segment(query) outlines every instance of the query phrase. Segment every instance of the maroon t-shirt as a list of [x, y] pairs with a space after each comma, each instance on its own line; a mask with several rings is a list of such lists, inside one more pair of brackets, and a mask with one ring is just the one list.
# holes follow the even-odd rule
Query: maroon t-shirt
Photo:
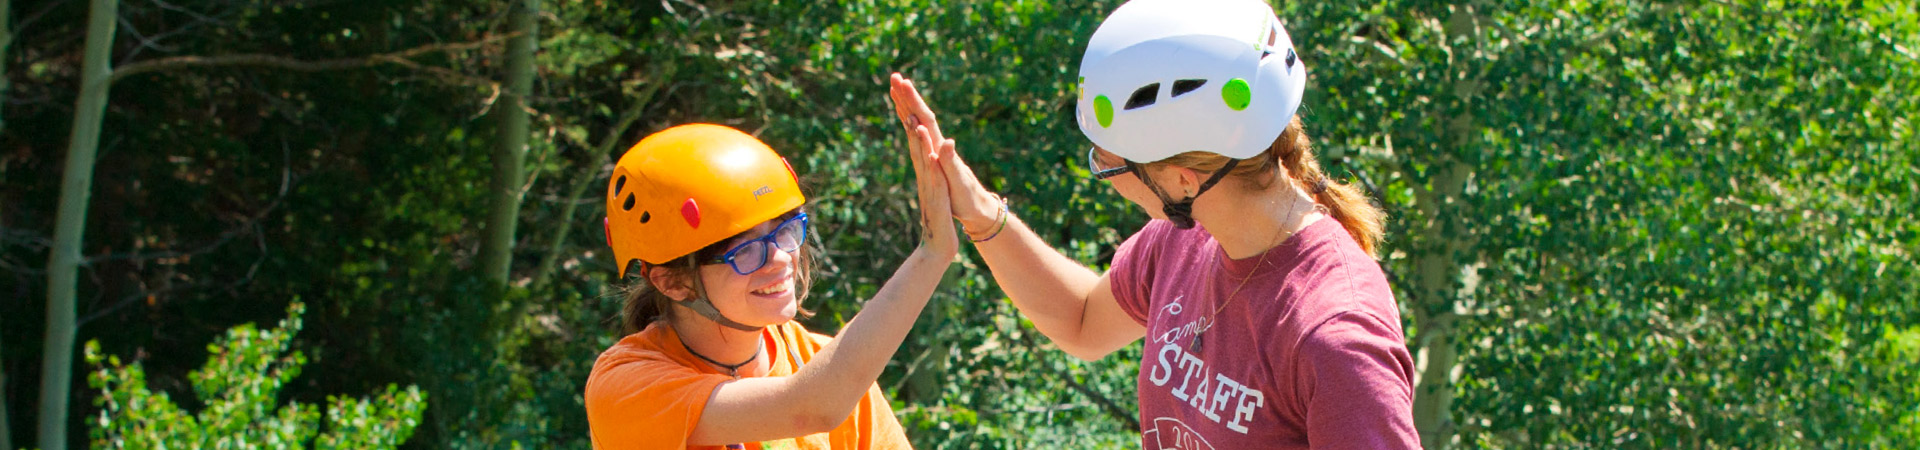
[[1120, 246], [1109, 274], [1118, 305], [1147, 328], [1138, 386], [1144, 449], [1341, 448], [1419, 448], [1419, 439], [1411, 418], [1414, 364], [1407, 349], [1397, 307], [1383, 272], [1335, 219], [1327, 218], [1313, 223], [1265, 254], [1232, 261], [1203, 228], [1181, 230], [1164, 221], [1154, 220]]

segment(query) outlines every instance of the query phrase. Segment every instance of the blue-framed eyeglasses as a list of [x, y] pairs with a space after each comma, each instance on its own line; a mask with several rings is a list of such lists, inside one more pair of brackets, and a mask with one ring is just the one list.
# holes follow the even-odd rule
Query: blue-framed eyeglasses
[[1089, 147], [1087, 156], [1089, 169], [1095, 179], [1099, 180], [1103, 180], [1128, 173], [1133, 170], [1132, 164], [1124, 164], [1118, 167], [1106, 168], [1102, 168], [1097, 158], [1097, 147]]
[[750, 274], [764, 267], [767, 263], [771, 254], [770, 248], [775, 248], [790, 253], [797, 252], [805, 242], [808, 217], [803, 211], [780, 223], [772, 232], [734, 247], [721, 256], [708, 261], [709, 264], [728, 264], [737, 273], [743, 275]]

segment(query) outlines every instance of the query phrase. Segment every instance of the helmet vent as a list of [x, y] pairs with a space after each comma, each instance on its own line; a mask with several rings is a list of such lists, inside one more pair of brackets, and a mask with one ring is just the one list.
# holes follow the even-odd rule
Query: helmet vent
[[1287, 67], [1290, 69], [1295, 65], [1296, 59], [1296, 55], [1294, 51], [1290, 48], [1287, 53], [1286, 60]]
[[644, 211], [639, 221], [643, 224], [650, 222], [650, 213]]
[[623, 206], [623, 210], [630, 211], [635, 204], [635, 197], [629, 193], [624, 201]]
[[1175, 81], [1171, 93], [1171, 97], [1177, 97], [1186, 94], [1203, 86], [1207, 80], [1197, 79], [1185, 79]]
[[627, 179], [625, 175], [622, 175], [616, 179], [614, 189], [614, 194], [618, 196], [621, 192]]
[[1126, 110], [1130, 110], [1153, 105], [1156, 101], [1160, 85], [1159, 83], [1152, 83], [1138, 89], [1132, 93], [1124, 108]]

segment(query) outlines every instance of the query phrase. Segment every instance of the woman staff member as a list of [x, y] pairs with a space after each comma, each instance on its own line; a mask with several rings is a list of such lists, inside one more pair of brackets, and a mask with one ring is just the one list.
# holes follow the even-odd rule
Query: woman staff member
[[639, 258], [641, 279], [627, 297], [622, 317], [630, 334], [598, 357], [586, 386], [586, 404], [594, 447], [607, 450], [708, 448], [897, 449], [910, 446], [875, 380], [927, 301], [958, 248], [942, 174], [929, 157], [933, 143], [925, 127], [911, 129], [914, 168], [918, 174], [923, 231], [921, 244], [835, 339], [809, 332], [793, 320], [812, 277], [803, 198], [790, 165], [759, 140], [723, 125], [692, 124], [665, 130], [644, 139], [619, 159], [608, 189], [606, 232], [623, 279], [630, 261]]
[[[1090, 171], [1154, 218], [1120, 247], [1108, 272], [1099, 275], [1052, 249], [1010, 212], [1002, 198], [986, 191], [956, 155], [940, 153], [957, 217], [1013, 303], [1060, 348], [1082, 359], [1097, 359], [1145, 337], [1138, 388], [1144, 448], [1416, 448], [1419, 443], [1411, 418], [1413, 367], [1389, 284], [1375, 258], [1383, 214], [1352, 186], [1329, 180], [1315, 162], [1302, 122], [1295, 116], [1306, 82], [1304, 63], [1269, 6], [1253, 0], [1134, 0], [1116, 9], [1092, 35], [1080, 67], [1079, 125], [1095, 146], [1087, 154]], [[892, 96], [903, 123], [936, 123], [913, 85], [895, 74]]]

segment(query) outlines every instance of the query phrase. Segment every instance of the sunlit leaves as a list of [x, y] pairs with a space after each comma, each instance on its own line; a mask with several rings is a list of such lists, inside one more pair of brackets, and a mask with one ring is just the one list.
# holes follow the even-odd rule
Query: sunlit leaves
[[196, 448], [201, 449], [305, 449], [311, 444], [317, 448], [392, 449], [407, 441], [426, 406], [425, 395], [411, 385], [403, 391], [390, 384], [385, 393], [372, 400], [342, 396], [329, 397], [325, 432], [321, 429], [320, 413], [312, 406], [295, 401], [280, 406], [279, 392], [307, 363], [304, 353], [289, 350], [292, 338], [301, 328], [305, 305], [295, 301], [289, 309], [289, 317], [272, 330], [257, 330], [251, 323], [236, 327], [207, 347], [210, 355], [204, 367], [189, 374], [201, 411], [188, 414], [165, 394], [150, 391], [143, 366], [137, 362], [124, 366], [117, 356], [103, 356], [96, 341], [86, 344], [87, 362], [96, 368], [88, 377], [90, 385], [103, 394], [94, 402], [101, 408], [97, 418], [89, 421], [93, 449], [138, 449]]

